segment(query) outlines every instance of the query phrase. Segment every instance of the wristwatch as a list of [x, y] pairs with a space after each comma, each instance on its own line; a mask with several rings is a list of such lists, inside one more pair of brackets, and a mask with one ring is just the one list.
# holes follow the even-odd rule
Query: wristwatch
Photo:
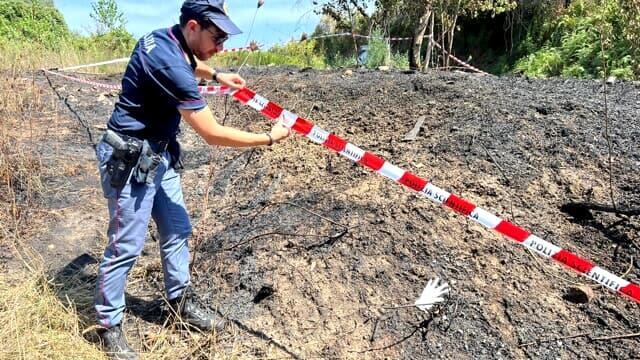
[[212, 81], [218, 82], [217, 75], [218, 77], [218, 72], [214, 70], [212, 76]]

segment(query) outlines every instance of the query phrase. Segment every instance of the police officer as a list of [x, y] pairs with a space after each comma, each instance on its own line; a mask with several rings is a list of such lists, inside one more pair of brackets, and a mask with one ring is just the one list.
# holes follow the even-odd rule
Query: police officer
[[287, 137], [291, 131], [278, 122], [268, 133], [251, 133], [219, 124], [198, 91], [196, 77], [210, 79], [239, 90], [246, 84], [238, 74], [218, 73], [202, 62], [223, 49], [223, 44], [229, 36], [242, 33], [226, 14], [223, 0], [187, 0], [182, 5], [179, 25], [154, 31], [142, 37], [133, 51], [122, 82], [122, 91], [108, 124], [110, 139], [118, 138], [124, 150], [104, 140], [98, 144], [97, 150], [103, 191], [108, 201], [110, 220], [108, 228], [108, 243], [99, 267], [96, 287], [95, 306], [98, 321], [102, 328], [99, 332], [105, 351], [117, 359], [136, 359], [137, 355], [128, 345], [121, 329], [121, 323], [125, 306], [125, 286], [127, 275], [142, 250], [149, 221], [152, 216], [157, 224], [166, 295], [172, 310], [179, 314], [184, 322], [205, 331], [222, 330], [225, 324], [224, 319], [209, 313], [199, 305], [190, 286], [188, 238], [192, 231], [181, 188], [180, 175], [175, 171], [179, 164], [179, 146], [176, 140], [181, 117], [209, 144], [236, 147], [247, 147], [274, 144]]

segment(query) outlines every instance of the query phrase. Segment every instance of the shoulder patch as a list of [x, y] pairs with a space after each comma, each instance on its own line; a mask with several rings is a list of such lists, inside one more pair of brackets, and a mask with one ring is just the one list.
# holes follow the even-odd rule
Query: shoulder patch
[[153, 33], [147, 33], [143, 38], [142, 45], [144, 49], [144, 50], [148, 55], [156, 46], [155, 39], [153, 35]]

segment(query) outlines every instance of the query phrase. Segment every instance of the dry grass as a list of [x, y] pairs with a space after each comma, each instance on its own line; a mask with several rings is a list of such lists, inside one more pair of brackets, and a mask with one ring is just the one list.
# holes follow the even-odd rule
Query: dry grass
[[[5, 67], [21, 70], [28, 69], [57, 68], [110, 60], [114, 58], [119, 58], [124, 56], [114, 56], [108, 52], [97, 49], [82, 52], [78, 52], [72, 45], [61, 45], [59, 50], [44, 49], [40, 44], [21, 43], [19, 44], [9, 45], [5, 44], [0, 47], [0, 58], [3, 64], [8, 64]], [[96, 68], [92, 68], [81, 70], [94, 73], [113, 73], [122, 72], [125, 68], [126, 64], [118, 64], [114, 65], [107, 65]]]
[[[27, 145], [29, 141], [29, 122], [24, 122], [25, 117], [37, 110], [40, 102], [34, 91], [33, 86], [29, 86], [27, 81], [18, 77], [16, 69], [8, 69], [1, 74], [3, 78], [0, 87], [0, 215], [0, 243], [15, 249], [21, 249], [21, 240], [28, 236], [30, 222], [35, 219], [38, 207], [39, 196], [43, 189], [42, 181], [43, 167], [39, 155], [35, 152], [33, 147]], [[34, 101], [28, 102], [29, 97]]]
[[24, 280], [10, 284], [0, 277], [0, 321], [3, 325], [0, 329], [0, 336], [4, 339], [0, 344], [0, 357], [15, 359], [104, 359], [102, 353], [82, 338], [77, 315], [74, 307], [70, 304], [63, 304], [52, 290], [50, 285], [45, 279], [32, 273]]
[[35, 224], [41, 221], [41, 194], [45, 191], [42, 178], [52, 171], [43, 167], [42, 158], [36, 148], [37, 137], [46, 134], [46, 129], [38, 128], [37, 120], [49, 105], [43, 101], [41, 90], [34, 84], [33, 79], [18, 66], [15, 65], [5, 69], [0, 69], [0, 234], [0, 245], [14, 249], [14, 254], [22, 259], [25, 265], [36, 266], [37, 259], [24, 245], [24, 240], [33, 234]]
[[0, 95], [0, 245], [5, 251], [9, 250], [15, 260], [8, 264], [0, 264], [9, 268], [0, 277], [0, 336], [3, 340], [0, 344], [0, 358], [17, 359], [104, 359], [99, 351], [81, 337], [77, 315], [72, 304], [63, 304], [45, 279], [42, 262], [38, 254], [29, 247], [28, 241], [43, 223], [41, 196], [44, 190], [43, 178], [50, 170], [44, 168], [34, 142], [44, 131], [35, 129], [31, 126], [37, 115], [42, 113], [46, 106], [42, 101], [40, 91], [17, 65], [1, 70]]
[[42, 195], [45, 190], [43, 179], [53, 170], [45, 168], [37, 148], [37, 140], [48, 132], [38, 120], [50, 105], [42, 101], [42, 92], [19, 64], [9, 62], [5, 56], [3, 63], [14, 65], [0, 70], [0, 166], [0, 245], [3, 250], [10, 251], [13, 259], [10, 263], [0, 265], [7, 268], [0, 277], [0, 335], [3, 340], [0, 344], [0, 358], [25, 359], [98, 359], [105, 358], [100, 351], [82, 338], [79, 319], [73, 304], [62, 302], [46, 279], [41, 258], [29, 245], [29, 240], [46, 222], [43, 213]]

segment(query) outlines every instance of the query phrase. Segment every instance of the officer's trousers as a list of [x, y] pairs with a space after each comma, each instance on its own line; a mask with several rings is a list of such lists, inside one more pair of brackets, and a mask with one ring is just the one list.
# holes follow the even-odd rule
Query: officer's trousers
[[190, 281], [189, 268], [189, 252], [187, 240], [192, 231], [188, 214], [184, 202], [179, 174], [169, 166], [170, 156], [165, 151], [153, 184], [138, 184], [130, 180], [121, 191], [110, 186], [106, 165], [113, 150], [110, 145], [100, 141], [96, 149], [104, 195], [107, 199], [110, 219], [107, 233], [108, 242], [99, 267], [94, 304], [99, 324], [106, 327], [113, 327], [121, 322], [125, 306], [125, 286], [128, 274], [143, 249], [150, 218], [153, 217], [158, 229], [161, 258], [164, 274], [165, 292], [170, 301], [179, 296]]

